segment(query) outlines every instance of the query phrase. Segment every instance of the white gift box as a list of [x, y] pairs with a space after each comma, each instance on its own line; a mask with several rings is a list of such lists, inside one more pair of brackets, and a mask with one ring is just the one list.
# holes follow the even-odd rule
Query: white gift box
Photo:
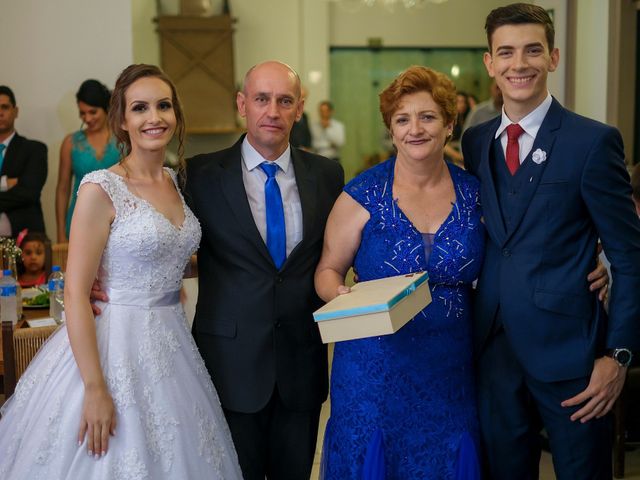
[[369, 337], [391, 334], [397, 331], [414, 317], [432, 301], [428, 284], [428, 273], [420, 272], [357, 283], [348, 294], [340, 295], [312, 314], [320, 330], [323, 343], [327, 343]]

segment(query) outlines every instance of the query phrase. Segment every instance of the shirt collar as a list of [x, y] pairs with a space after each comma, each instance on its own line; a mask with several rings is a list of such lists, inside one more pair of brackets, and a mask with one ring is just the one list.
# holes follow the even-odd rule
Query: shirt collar
[[[10, 143], [15, 136], [16, 135], [16, 131], [14, 129], [13, 133], [2, 142], [0, 142], [6, 146], [6, 148], [8, 148]], [[6, 149], [5, 150], [6, 152]]]
[[[246, 135], [241, 146], [242, 159], [248, 171], [251, 171], [267, 160], [251, 145]], [[279, 158], [274, 161], [285, 174], [287, 172], [291, 161], [291, 147], [289, 145]]]
[[[548, 92], [546, 97], [541, 104], [518, 122], [518, 123], [527, 134], [533, 138], [535, 138], [542, 123], [552, 103], [552, 95]], [[509, 118], [502, 106], [501, 123], [495, 134], [495, 138], [499, 138], [507, 127], [508, 126], [513, 123]]]

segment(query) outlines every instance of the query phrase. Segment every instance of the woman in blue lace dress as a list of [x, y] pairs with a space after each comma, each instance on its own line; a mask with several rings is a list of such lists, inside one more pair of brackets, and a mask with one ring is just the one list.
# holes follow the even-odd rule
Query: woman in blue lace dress
[[97, 80], [90, 79], [83, 82], [78, 91], [76, 97], [79, 115], [85, 127], [65, 137], [61, 146], [60, 159], [56, 192], [56, 207], [57, 239], [61, 244], [68, 241], [71, 220], [75, 206], [78, 188], [82, 179], [87, 173], [100, 169], [106, 169], [118, 162], [120, 157], [114, 138], [108, 126], [107, 115], [111, 93], [107, 87]]
[[326, 479], [475, 479], [480, 477], [476, 449], [478, 438], [472, 359], [470, 304], [471, 286], [481, 267], [485, 233], [481, 218], [478, 181], [459, 168], [445, 163], [443, 149], [452, 131], [456, 115], [456, 94], [454, 85], [446, 76], [425, 67], [410, 67], [380, 94], [382, 115], [397, 150], [397, 155], [358, 176], [347, 185], [335, 205], [327, 224], [323, 254], [316, 275], [316, 289], [325, 302], [349, 291], [343, 281], [348, 268], [353, 265], [361, 282], [411, 272], [428, 271], [433, 302], [394, 335], [336, 343], [334, 353], [331, 383], [331, 414], [325, 434], [322, 476]]

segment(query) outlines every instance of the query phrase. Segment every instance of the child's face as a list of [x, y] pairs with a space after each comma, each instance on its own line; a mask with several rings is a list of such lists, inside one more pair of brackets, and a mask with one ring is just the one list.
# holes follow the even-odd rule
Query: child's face
[[26, 271], [30, 273], [36, 273], [41, 271], [44, 269], [45, 259], [45, 246], [40, 241], [28, 241], [22, 247], [22, 259]]

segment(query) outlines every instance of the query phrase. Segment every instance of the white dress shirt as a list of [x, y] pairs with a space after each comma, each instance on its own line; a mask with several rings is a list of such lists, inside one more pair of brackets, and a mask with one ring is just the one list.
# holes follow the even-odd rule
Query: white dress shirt
[[345, 144], [345, 127], [341, 122], [330, 118], [328, 127], [324, 128], [319, 121], [311, 123], [312, 145], [316, 153], [327, 158], [336, 159], [340, 158], [340, 148]]
[[[273, 162], [279, 166], [276, 177], [282, 198], [284, 211], [286, 235], [286, 252], [287, 258], [297, 244], [302, 240], [303, 230], [303, 223], [301, 203], [296, 181], [294, 169], [291, 159], [291, 150], [290, 145], [281, 156]], [[258, 166], [262, 163], [268, 161], [260, 155], [245, 137], [241, 148], [242, 158], [242, 172], [245, 189], [255, 223], [263, 240], [266, 244], [266, 234], [267, 228], [266, 219], [265, 185], [267, 178], [266, 173]]]
[[[519, 159], [521, 165], [531, 150], [537, 134], [542, 123], [552, 103], [552, 96], [547, 92], [547, 96], [542, 103], [526, 116], [517, 122], [525, 132], [519, 137]], [[507, 126], [513, 123], [508, 117], [503, 106], [500, 126], [496, 132], [495, 138], [500, 138], [503, 151], [506, 159], [506, 149], [508, 140], [506, 130]]]

